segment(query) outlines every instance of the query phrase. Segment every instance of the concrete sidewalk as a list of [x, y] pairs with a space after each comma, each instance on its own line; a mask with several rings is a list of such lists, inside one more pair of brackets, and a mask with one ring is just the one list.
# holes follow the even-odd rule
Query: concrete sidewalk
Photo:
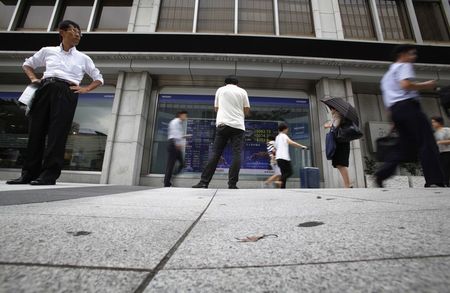
[[[285, 190], [265, 189], [241, 190], [150, 189], [142, 187], [60, 184], [42, 189], [26, 186], [9, 186], [0, 184], [0, 292], [268, 292], [450, 292], [450, 189], [351, 189]], [[239, 241], [259, 237], [264, 237], [256, 242]], [[61, 200], [64, 193], [68, 199]]]

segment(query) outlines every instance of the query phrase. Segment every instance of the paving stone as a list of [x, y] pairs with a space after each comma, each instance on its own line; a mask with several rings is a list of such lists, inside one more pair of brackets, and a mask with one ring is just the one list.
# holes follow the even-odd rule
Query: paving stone
[[288, 217], [314, 216], [321, 215], [333, 215], [353, 213], [367, 213], [405, 211], [411, 210], [415, 211], [421, 208], [416, 205], [410, 204], [406, 201], [404, 203], [388, 202], [380, 202], [357, 198], [337, 196], [335, 194], [327, 195], [315, 192], [316, 193], [303, 192], [299, 191], [295, 192], [280, 192], [276, 193], [265, 190], [257, 193], [240, 193], [238, 194], [226, 191], [219, 190], [214, 200], [202, 219], [203, 220], [234, 219], [250, 219]]
[[9, 292], [13, 293], [28, 292], [44, 292], [48, 293], [55, 292], [103, 292], [107, 293], [122, 292], [133, 292], [139, 285], [148, 273], [142, 272], [118, 271], [69, 268], [61, 268], [34, 266], [0, 265], [0, 292]]
[[[450, 214], [446, 211], [429, 211], [417, 212], [405, 211], [367, 214], [349, 214], [280, 218], [209, 220], [200, 221], [170, 260], [166, 268], [174, 269], [243, 266], [279, 265], [317, 262], [328, 262], [431, 255], [443, 255], [450, 254]], [[279, 238], [267, 238], [254, 243], [239, 243], [236, 238], [262, 234], [276, 234]], [[325, 224], [316, 227], [302, 228], [297, 225], [311, 221], [319, 221]]]
[[0, 214], [15, 214], [58, 215], [94, 217], [131, 218], [154, 219], [187, 220], [195, 220], [207, 206], [210, 201], [214, 191], [210, 190], [203, 190], [199, 192], [192, 192], [189, 194], [182, 190], [176, 190], [161, 197], [161, 191], [155, 190], [145, 190], [141, 191], [95, 197], [88, 197], [74, 200], [70, 200], [47, 203], [40, 203], [10, 206], [0, 206]]
[[450, 257], [402, 260], [373, 261], [369, 262], [298, 265], [279, 267], [263, 267], [220, 269], [168, 270], [161, 271], [149, 285], [145, 291], [146, 293], [155, 292], [339, 292], [437, 292], [448, 293], [450, 286]]
[[[33, 215], [14, 215], [8, 214], [0, 216], [0, 226], [2, 232], [0, 236], [0, 262], [19, 262], [87, 266], [105, 266], [112, 267], [153, 269], [192, 223], [192, 221], [167, 221], [157, 220], [113, 218]], [[78, 231], [86, 231], [91, 233], [87, 235], [74, 236]]]

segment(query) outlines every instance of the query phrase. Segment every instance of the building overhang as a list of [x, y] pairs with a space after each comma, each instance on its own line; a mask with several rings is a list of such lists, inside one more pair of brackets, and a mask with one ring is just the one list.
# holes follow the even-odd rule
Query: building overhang
[[[377, 82], [390, 64], [390, 53], [397, 44], [340, 40], [329, 40], [306, 38], [271, 37], [235, 35], [167, 34], [156, 33], [150, 34], [122, 33], [85, 33], [78, 48], [93, 58], [99, 68], [106, 73], [147, 71], [156, 75], [211, 75], [220, 76], [234, 74], [240, 76], [266, 77], [273, 78], [319, 79], [324, 77], [335, 78], [350, 78], [355, 81], [368, 82]], [[20, 72], [23, 60], [42, 47], [57, 44], [59, 36], [55, 33], [0, 32], [0, 72]], [[450, 46], [417, 45], [420, 56], [416, 68], [419, 79], [438, 79], [445, 84], [450, 83]]]

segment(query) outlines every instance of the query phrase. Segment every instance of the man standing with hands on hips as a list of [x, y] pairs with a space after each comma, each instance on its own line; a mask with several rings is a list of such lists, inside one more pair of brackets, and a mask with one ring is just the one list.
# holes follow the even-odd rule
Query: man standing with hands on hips
[[[55, 47], [44, 47], [31, 57], [26, 59], [23, 65], [24, 71], [33, 84], [37, 84], [38, 86], [30, 113], [30, 119], [28, 143], [26, 157], [22, 169], [22, 174], [19, 178], [7, 181], [8, 184], [54, 185], [60, 174], [63, 166], [66, 141], [71, 128], [79, 94], [87, 93], [103, 84], [103, 78], [90, 57], [80, 52], [76, 48], [82, 36], [80, 26], [71, 20], [63, 20], [58, 27], [62, 41], [60, 45]], [[87, 86], [83, 87], [79, 85], [86, 73], [94, 80]], [[43, 78], [39, 79], [34, 72], [37, 67], [45, 67]], [[47, 136], [47, 147], [45, 144]]]

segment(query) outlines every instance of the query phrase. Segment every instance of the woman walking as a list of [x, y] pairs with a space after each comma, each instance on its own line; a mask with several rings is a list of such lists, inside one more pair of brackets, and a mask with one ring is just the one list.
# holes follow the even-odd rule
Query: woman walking
[[436, 116], [431, 118], [432, 126], [434, 130], [434, 135], [439, 149], [441, 165], [443, 170], [444, 176], [444, 182], [445, 186], [450, 187], [450, 128], [444, 126], [444, 121], [442, 117]]
[[[348, 169], [349, 164], [350, 146], [350, 142], [336, 142], [336, 148], [334, 154], [332, 158], [332, 166], [338, 169], [340, 173], [344, 183], [344, 188], [353, 188], [350, 182], [349, 174]], [[324, 126], [327, 130], [333, 128], [335, 129], [339, 128], [344, 122], [347, 119], [341, 115], [335, 108], [329, 106], [332, 114], [332, 121], [325, 124]]]

